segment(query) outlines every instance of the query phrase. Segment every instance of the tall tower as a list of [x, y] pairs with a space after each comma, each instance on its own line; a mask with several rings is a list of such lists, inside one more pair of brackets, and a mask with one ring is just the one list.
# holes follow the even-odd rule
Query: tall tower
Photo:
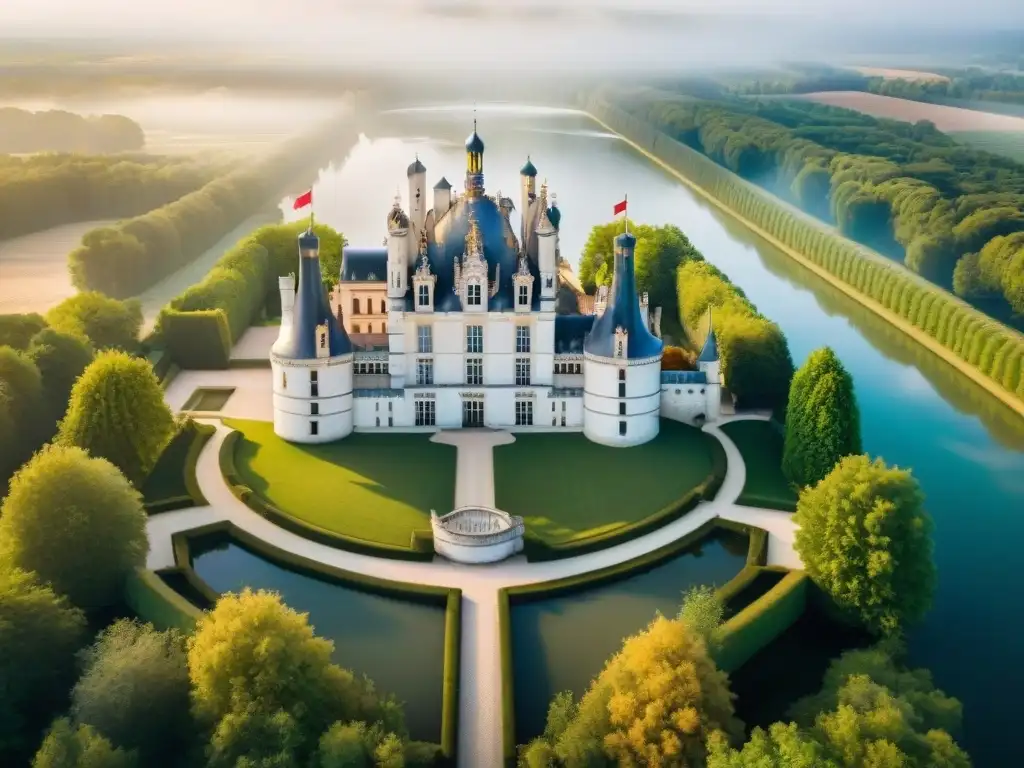
[[538, 267], [540, 275], [540, 307], [542, 311], [554, 311], [554, 306], [557, 288], [556, 283], [558, 240], [558, 231], [550, 221], [547, 211], [547, 183], [541, 185], [540, 197], [538, 201], [540, 208], [540, 220], [536, 231], [538, 247]]
[[404, 298], [408, 289], [410, 242], [409, 234], [410, 220], [401, 207], [400, 196], [396, 194], [393, 206], [387, 217], [388, 236], [387, 241], [387, 264], [388, 280], [387, 293], [392, 310], [404, 310]]
[[409, 192], [410, 217], [414, 238], [418, 238], [419, 234], [423, 229], [427, 210], [426, 169], [417, 155], [413, 163], [408, 166], [407, 173]]
[[526, 163], [521, 169], [520, 175], [521, 189], [521, 204], [520, 208], [521, 218], [521, 236], [520, 240], [525, 250], [528, 242], [528, 234], [530, 206], [536, 195], [536, 184], [537, 170], [528, 156]]
[[716, 338], [713, 325], [713, 316], [709, 308], [709, 327], [706, 339], [697, 359], [698, 369], [704, 373], [706, 378], [706, 418], [709, 422], [715, 420], [720, 416], [721, 398], [720, 362]]
[[482, 196], [484, 192], [483, 157], [485, 146], [477, 131], [477, 122], [475, 118], [473, 133], [466, 139], [467, 167], [465, 189], [468, 196]]

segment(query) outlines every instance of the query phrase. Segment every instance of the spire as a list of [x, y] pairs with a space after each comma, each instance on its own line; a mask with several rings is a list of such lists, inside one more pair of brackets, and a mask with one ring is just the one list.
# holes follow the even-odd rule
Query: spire
[[706, 363], [719, 361], [719, 357], [716, 338], [714, 333], [712, 309], [713, 308], [709, 307], [709, 324], [708, 333], [703, 346], [696, 361]]

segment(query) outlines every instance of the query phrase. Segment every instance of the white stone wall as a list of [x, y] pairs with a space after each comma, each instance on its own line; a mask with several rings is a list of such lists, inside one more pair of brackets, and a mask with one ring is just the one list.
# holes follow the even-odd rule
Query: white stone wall
[[[275, 433], [283, 439], [298, 443], [322, 443], [341, 439], [352, 432], [354, 424], [352, 354], [314, 361], [293, 361], [271, 357], [274, 423]], [[318, 396], [312, 397], [311, 374], [316, 371]], [[311, 424], [317, 422], [317, 434], [313, 436]], [[316, 415], [312, 413], [314, 403], [319, 411]]]
[[434, 539], [434, 549], [437, 554], [455, 562], [471, 564], [481, 564], [499, 562], [522, 550], [522, 539], [515, 539], [487, 545], [472, 546], [452, 541], [435, 534]]
[[663, 384], [661, 392], [661, 416], [686, 423], [692, 424], [698, 415], [703, 415], [708, 421], [714, 418], [708, 411], [709, 398], [708, 387], [704, 384]]
[[[658, 435], [661, 400], [660, 357], [641, 364], [631, 361], [604, 360], [587, 356], [584, 361], [585, 390], [584, 395], [584, 434], [595, 442], [611, 446], [632, 446], [647, 442]], [[619, 397], [619, 370], [625, 370], [625, 397]], [[620, 434], [621, 423], [626, 425], [625, 434]], [[625, 414], [621, 413], [620, 404], [625, 404]]]

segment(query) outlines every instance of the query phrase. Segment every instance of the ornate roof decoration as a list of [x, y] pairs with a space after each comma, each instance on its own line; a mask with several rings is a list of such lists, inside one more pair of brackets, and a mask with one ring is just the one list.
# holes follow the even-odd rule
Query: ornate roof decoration
[[409, 227], [409, 218], [402, 209], [400, 193], [396, 191], [393, 206], [387, 217], [388, 231], [406, 229]]
[[517, 272], [516, 273], [516, 277], [528, 277], [532, 281], [533, 277], [530, 271], [525, 253], [520, 253]]

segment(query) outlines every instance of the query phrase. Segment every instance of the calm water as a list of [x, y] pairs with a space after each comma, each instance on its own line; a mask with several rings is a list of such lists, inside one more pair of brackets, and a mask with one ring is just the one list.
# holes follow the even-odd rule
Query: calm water
[[245, 587], [277, 591], [289, 607], [308, 614], [317, 634], [331, 640], [335, 644], [334, 660], [342, 666], [369, 677], [381, 692], [392, 693], [405, 704], [406, 720], [412, 739], [440, 742], [445, 609], [357, 591], [289, 571], [263, 559], [234, 544], [198, 553], [194, 558], [194, 570], [217, 592], [237, 592]]
[[525, 743], [543, 731], [548, 702], [553, 694], [568, 689], [580, 696], [608, 658], [620, 648], [624, 637], [647, 625], [657, 612], [673, 617], [680, 609], [682, 592], [701, 584], [721, 586], [737, 574], [744, 566], [748, 545], [747, 537], [736, 534], [724, 534], [710, 539], [697, 548], [635, 577], [580, 593], [512, 607], [512, 632], [515, 675], [515, 698], [517, 743]]
[[[562, 255], [575, 263], [592, 225], [610, 220], [613, 204], [628, 192], [631, 216], [640, 222], [678, 224], [709, 260], [724, 270], [765, 314], [782, 325], [798, 366], [814, 348], [830, 344], [854, 376], [866, 451], [896, 465], [911, 467], [923, 486], [935, 525], [935, 547], [940, 579], [934, 610], [910, 638], [911, 663], [932, 668], [939, 685], [965, 702], [967, 745], [979, 766], [1024, 763], [1024, 743], [1011, 737], [1016, 720], [1011, 692], [1024, 687], [1024, 580], [1016, 570], [1024, 527], [1024, 427], [1020, 419], [952, 371], [948, 366], [750, 234], [714, 212], [683, 185], [581, 115], [564, 111], [480, 106], [478, 127], [487, 147], [484, 160], [487, 188], [518, 200], [518, 170], [528, 155], [559, 197]], [[415, 111], [373, 119], [373, 126], [345, 160], [323, 169], [315, 189], [317, 217], [342, 230], [353, 245], [379, 246], [385, 235], [385, 218], [398, 188], [407, 206], [406, 168], [417, 153], [427, 168], [428, 188], [443, 175], [460, 189], [464, 171], [463, 142], [472, 125], [471, 107], [430, 111]], [[572, 603], [591, 606], [575, 640], [557, 611], [545, 616], [545, 654], [550, 660], [576, 658], [582, 646], [576, 639], [604, 632], [619, 639], [648, 621], [655, 605], [644, 596], [652, 587], [630, 587], [631, 595], [617, 590], [565, 601], [562, 616]]]

